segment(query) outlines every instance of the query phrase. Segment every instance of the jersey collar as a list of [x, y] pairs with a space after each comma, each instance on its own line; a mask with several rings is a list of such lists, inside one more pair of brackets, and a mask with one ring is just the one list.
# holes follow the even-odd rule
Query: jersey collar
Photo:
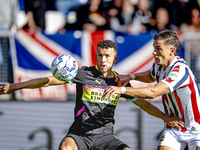
[[[114, 71], [112, 70], [111, 70], [115, 76], [116, 75], [118, 74]], [[96, 64], [95, 68], [99, 71], [99, 70], [97, 66]]]
[[171, 69], [174, 65], [177, 60], [177, 55], [174, 59], [166, 69], [165, 72], [167, 72], [171, 70]]

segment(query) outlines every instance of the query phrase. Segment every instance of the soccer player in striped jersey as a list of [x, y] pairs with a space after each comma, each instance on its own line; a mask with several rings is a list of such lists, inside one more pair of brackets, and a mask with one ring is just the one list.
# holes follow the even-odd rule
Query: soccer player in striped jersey
[[[103, 96], [115, 94], [124, 94], [135, 97], [142, 98], [155, 98], [162, 95], [162, 100], [164, 107], [165, 113], [171, 116], [175, 116], [180, 117], [184, 121], [185, 125], [181, 130], [178, 130], [169, 126], [170, 125], [165, 125], [164, 131], [160, 139], [158, 146], [158, 150], [183, 150], [188, 143], [189, 150], [200, 150], [200, 93], [198, 85], [194, 75], [183, 58], [177, 56], [180, 46], [180, 42], [178, 38], [176, 33], [171, 31], [165, 31], [155, 35], [153, 45], [154, 49], [153, 53], [152, 53], [155, 59], [151, 69], [147, 71], [139, 73], [126, 75], [118, 75], [115, 77], [117, 82], [120, 87], [111, 86], [106, 89]], [[156, 85], [152, 87], [135, 88], [127, 87], [123, 87], [132, 79], [148, 83], [152, 82], [157, 81]]]

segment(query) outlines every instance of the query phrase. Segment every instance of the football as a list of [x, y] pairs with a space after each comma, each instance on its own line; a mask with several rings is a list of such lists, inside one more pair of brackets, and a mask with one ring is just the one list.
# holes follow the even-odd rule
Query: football
[[76, 76], [78, 69], [77, 61], [71, 56], [70, 55], [62, 54], [64, 55], [60, 55], [55, 58], [52, 62], [51, 67], [51, 71], [54, 77], [59, 80], [62, 81], [68, 81], [72, 79]]

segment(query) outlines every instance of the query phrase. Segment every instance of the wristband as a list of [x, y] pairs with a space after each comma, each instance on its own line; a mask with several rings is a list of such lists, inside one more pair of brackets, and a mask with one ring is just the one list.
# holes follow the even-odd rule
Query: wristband
[[139, 98], [135, 97], [132, 99], [125, 99], [129, 102], [134, 102]]
[[126, 93], [126, 88], [125, 87], [121, 87], [121, 93], [124, 94]]
[[128, 74], [131, 76], [131, 80], [134, 80], [135, 79], [135, 75], [133, 74]]
[[67, 81], [71, 86], [73, 83], [70, 79], [69, 81]]

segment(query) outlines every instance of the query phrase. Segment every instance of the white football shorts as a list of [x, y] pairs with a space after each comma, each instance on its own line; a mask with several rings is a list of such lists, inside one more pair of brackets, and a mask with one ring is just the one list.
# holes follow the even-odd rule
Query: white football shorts
[[184, 150], [184, 149], [188, 143], [188, 146], [189, 150], [200, 150], [200, 132], [186, 131], [177, 131], [179, 130], [172, 128], [173, 129], [168, 129], [166, 127], [162, 134], [160, 138], [160, 140], [158, 146], [167, 146], [173, 148], [175, 150]]

